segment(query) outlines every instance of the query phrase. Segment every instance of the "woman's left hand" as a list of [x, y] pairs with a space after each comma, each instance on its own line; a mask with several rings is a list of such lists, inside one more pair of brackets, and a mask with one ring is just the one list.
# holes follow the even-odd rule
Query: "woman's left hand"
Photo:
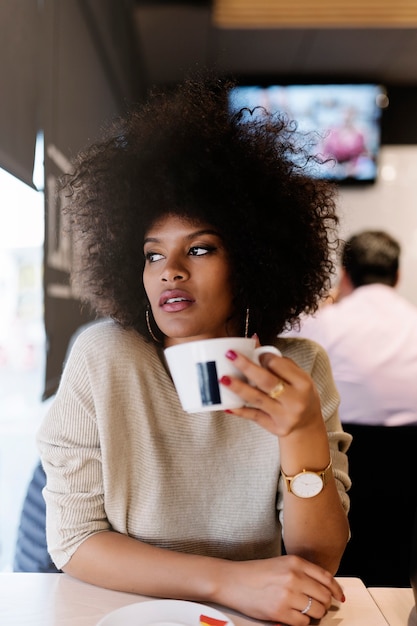
[[265, 353], [260, 356], [261, 365], [256, 364], [242, 354], [230, 351], [225, 355], [233, 361], [234, 366], [242, 372], [250, 383], [241, 380], [237, 378], [225, 376], [220, 379], [220, 383], [241, 397], [247, 406], [229, 411], [234, 414], [247, 419], [253, 420], [270, 432], [280, 437], [284, 437], [301, 428], [322, 424], [321, 406], [318, 392], [311, 377], [292, 360], [286, 357], [278, 356], [272, 353]]

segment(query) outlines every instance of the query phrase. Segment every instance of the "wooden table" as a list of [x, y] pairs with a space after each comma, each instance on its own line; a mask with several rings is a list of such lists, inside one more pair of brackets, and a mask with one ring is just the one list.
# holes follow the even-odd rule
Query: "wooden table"
[[385, 617], [390, 626], [417, 626], [417, 616], [414, 601], [414, 596], [411, 588], [368, 588], [369, 592]]
[[[120, 607], [133, 603], [149, 600], [148, 597], [108, 590], [81, 582], [64, 574], [0, 573], [0, 626], [96, 626], [97, 622], [108, 613]], [[346, 602], [338, 606], [332, 606], [328, 613], [320, 622], [320, 626], [407, 626], [407, 621], [401, 621], [401, 616], [394, 622], [387, 621], [379, 609], [372, 596], [358, 578], [338, 578], [345, 592]], [[385, 615], [396, 612], [398, 597], [404, 598], [404, 616], [410, 610], [410, 594], [403, 594], [401, 590], [392, 590], [391, 596], [385, 595], [385, 601], [381, 607]], [[254, 626], [264, 624], [224, 607], [217, 607], [233, 621], [235, 626]], [[395, 592], [401, 592], [399, 596]]]

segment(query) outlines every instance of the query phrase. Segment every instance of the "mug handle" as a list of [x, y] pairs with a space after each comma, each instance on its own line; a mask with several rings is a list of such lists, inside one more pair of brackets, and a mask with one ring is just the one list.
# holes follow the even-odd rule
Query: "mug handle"
[[254, 362], [259, 365], [260, 365], [260, 361], [259, 359], [260, 355], [261, 355], [265, 353], [272, 353], [278, 356], [282, 356], [281, 352], [274, 346], [270, 345], [263, 345], [265, 346], [260, 346], [254, 349]]

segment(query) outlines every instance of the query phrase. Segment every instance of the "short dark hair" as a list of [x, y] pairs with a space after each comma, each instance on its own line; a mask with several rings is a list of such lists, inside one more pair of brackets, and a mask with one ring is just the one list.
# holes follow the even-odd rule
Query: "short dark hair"
[[[108, 125], [101, 140], [88, 147], [75, 158], [73, 172], [63, 178], [64, 189], [69, 197], [65, 208], [76, 242], [77, 267], [73, 268], [72, 279], [83, 299], [100, 315], [114, 317], [123, 327], [133, 327], [146, 337], [145, 312], [147, 300], [142, 280], [144, 235], [154, 221], [167, 213], [207, 222], [217, 228], [225, 243], [232, 266], [234, 304], [243, 326], [246, 307], [250, 310], [250, 332], [257, 332], [262, 343], [269, 342], [285, 327], [290, 327], [302, 313], [313, 313], [331, 285], [334, 263], [332, 251], [337, 245], [336, 185], [305, 174], [309, 158], [300, 146], [295, 124], [278, 115], [255, 116], [246, 108], [232, 115], [227, 108], [227, 94], [235, 81], [210, 77], [190, 78], [173, 88], [151, 92], [148, 100]], [[300, 156], [306, 156], [302, 166]]]
[[376, 283], [380, 283], [395, 287], [398, 277], [399, 261], [401, 249], [399, 243], [389, 234], [380, 230], [367, 230], [352, 236], [345, 244], [342, 254], [342, 265], [347, 273], [354, 287]]

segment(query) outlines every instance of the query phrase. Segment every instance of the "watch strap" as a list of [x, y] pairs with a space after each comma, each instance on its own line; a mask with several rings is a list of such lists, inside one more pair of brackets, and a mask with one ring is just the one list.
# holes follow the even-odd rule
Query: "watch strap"
[[322, 479], [323, 483], [323, 488], [327, 484], [332, 474], [332, 458], [329, 463], [323, 470], [316, 470], [304, 469], [300, 472], [292, 476], [287, 475], [281, 468], [281, 472], [284, 479], [286, 483], [288, 493], [291, 492], [291, 483], [293, 479], [297, 476], [301, 475], [304, 473], [312, 473], [318, 475]]

